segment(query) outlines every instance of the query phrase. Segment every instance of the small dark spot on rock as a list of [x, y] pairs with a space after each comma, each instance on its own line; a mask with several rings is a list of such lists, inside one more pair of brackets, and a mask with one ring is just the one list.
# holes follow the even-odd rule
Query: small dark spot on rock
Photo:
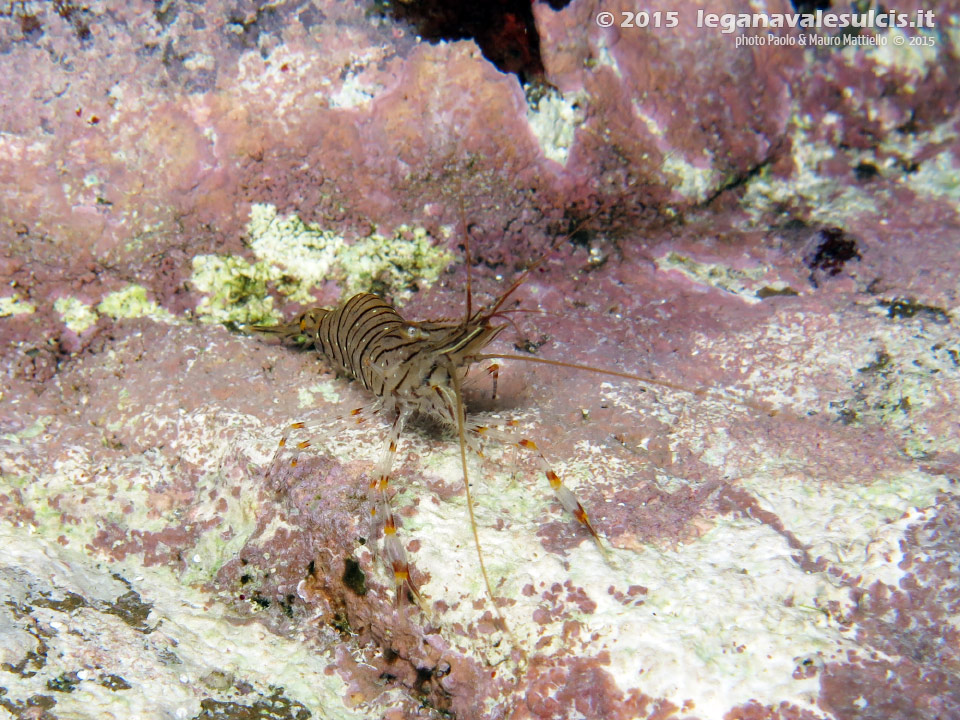
[[177, 656], [177, 654], [168, 648], [159, 648], [156, 652], [157, 656], [163, 664], [170, 665], [182, 665], [183, 661]]
[[814, 13], [818, 10], [828, 10], [831, 5], [831, 0], [791, 0], [791, 3], [797, 13], [804, 14], [810, 14]]
[[131, 685], [121, 676], [113, 674], [102, 675], [99, 681], [100, 685], [110, 690], [115, 691], [130, 689]]
[[73, 692], [79, 682], [79, 678], [76, 672], [62, 673], [58, 678], [52, 678], [47, 681], [46, 686], [48, 690], [67, 693]]
[[868, 374], [876, 373], [889, 366], [892, 357], [884, 351], [878, 352], [875, 360], [863, 367], [858, 369], [858, 372]]
[[165, 29], [171, 25], [175, 21], [179, 11], [176, 0], [161, 0], [154, 9], [154, 15], [161, 27]]
[[569, 241], [572, 245], [584, 248], [589, 249], [591, 240], [591, 235], [584, 227], [573, 231], [569, 237]]
[[24, 678], [32, 677], [42, 670], [47, 663], [47, 647], [43, 640], [38, 639], [37, 649], [29, 651], [20, 662], [15, 665], [8, 663], [3, 663], [0, 668], [5, 671]]
[[251, 599], [255, 604], [264, 609], [268, 608], [271, 605], [270, 600], [256, 593]]
[[761, 299], [765, 299], [770, 297], [783, 296], [797, 296], [798, 292], [789, 287], [777, 289], [770, 286], [766, 286], [756, 291], [756, 296]]
[[920, 163], [916, 161], [910, 160], [905, 160], [901, 162], [901, 166], [903, 170], [906, 174], [912, 174], [917, 172], [919, 168]]
[[128, 625], [138, 631], [145, 632], [150, 630], [147, 619], [152, 608], [152, 603], [144, 603], [138, 593], [132, 590], [116, 599], [106, 612], [119, 618]]
[[42, 25], [37, 17], [33, 15], [26, 14], [20, 16], [20, 27], [22, 35], [29, 40], [34, 40], [40, 37], [43, 33]]
[[[0, 706], [7, 710], [16, 718], [39, 718], [42, 720], [53, 717], [43, 711], [49, 710], [56, 706], [56, 701], [54, 697], [47, 695], [34, 695], [23, 701], [4, 700], [3, 697], [7, 692], [5, 688], [0, 688]], [[36, 709], [40, 710], [39, 714]]]
[[257, 700], [250, 705], [246, 705], [229, 701], [220, 701], [208, 698], [201, 701], [201, 712], [195, 716], [195, 720], [307, 720], [312, 717], [312, 713], [300, 703], [289, 699], [282, 695], [282, 689], [278, 689], [270, 697]]
[[856, 423], [859, 419], [859, 415], [855, 410], [845, 407], [838, 410], [838, 417], [843, 425], [851, 425]]
[[62, 600], [56, 600], [51, 598], [50, 593], [46, 592], [41, 593], [39, 596], [32, 598], [31, 602], [36, 606], [51, 609], [60, 612], [69, 613], [79, 608], [87, 606], [86, 600], [79, 595], [70, 591], [66, 591]]
[[245, 585], [246, 584], [252, 580], [252, 576], [250, 574], [246, 573], [242, 575], [241, 575], [239, 579], [239, 581], [241, 585]]
[[882, 307], [887, 308], [889, 319], [908, 319], [920, 316], [939, 324], [945, 324], [949, 322], [949, 313], [941, 308], [920, 303], [908, 298], [896, 298], [892, 300], [881, 300], [878, 304]]
[[863, 182], [870, 180], [877, 176], [880, 173], [876, 166], [871, 163], [865, 162], [861, 162], [853, 168], [854, 175], [857, 180]]
[[338, 611], [331, 622], [331, 626], [333, 627], [344, 636], [349, 636], [353, 633], [348, 618], [342, 613]]
[[782, 225], [782, 229], [785, 231], [793, 232], [805, 229], [809, 227], [805, 221], [799, 218], [793, 217]]
[[917, 134], [920, 130], [920, 126], [917, 120], [915, 110], [910, 110], [908, 118], [905, 122], [896, 128], [897, 132], [904, 134]]
[[884, 285], [880, 278], [875, 278], [866, 286], [866, 292], [871, 295], [877, 295], [882, 293]]
[[530, 354], [536, 354], [540, 348], [547, 342], [548, 338], [542, 336], [537, 342], [527, 339], [523, 339], [519, 342], [514, 344], [514, 348], [522, 352], [526, 352]]
[[72, 0], [53, 0], [53, 8], [58, 14], [62, 18], [71, 24], [78, 39], [83, 43], [91, 39], [92, 35], [89, 27], [92, 14], [86, 5], [80, 6], [76, 5]]
[[423, 686], [430, 681], [433, 676], [433, 672], [431, 668], [423, 667], [418, 667], [416, 670], [416, 678], [414, 686], [418, 692], [423, 692]]

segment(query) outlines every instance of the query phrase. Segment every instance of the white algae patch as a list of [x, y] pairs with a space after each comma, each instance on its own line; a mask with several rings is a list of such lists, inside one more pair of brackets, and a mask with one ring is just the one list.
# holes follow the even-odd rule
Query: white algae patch
[[531, 129], [546, 157], [562, 165], [566, 164], [574, 141], [577, 128], [584, 122], [587, 96], [584, 92], [561, 94], [558, 90], [545, 94], [537, 103], [535, 108], [528, 107], [527, 118]]
[[149, 298], [147, 289], [140, 285], [130, 284], [121, 290], [105, 295], [95, 308], [74, 297], [58, 298], [54, 303], [54, 308], [67, 328], [79, 334], [96, 324], [101, 314], [116, 320], [130, 318], [148, 318], [158, 322], [171, 323], [176, 322], [176, 317]]
[[148, 291], [143, 286], [131, 284], [121, 290], [109, 294], [96, 306], [99, 312], [114, 319], [147, 317], [162, 322], [171, 322], [175, 320], [174, 316], [148, 297]]
[[57, 298], [54, 304], [54, 308], [68, 328], [74, 332], [81, 333], [97, 322], [97, 314], [89, 305], [74, 297]]

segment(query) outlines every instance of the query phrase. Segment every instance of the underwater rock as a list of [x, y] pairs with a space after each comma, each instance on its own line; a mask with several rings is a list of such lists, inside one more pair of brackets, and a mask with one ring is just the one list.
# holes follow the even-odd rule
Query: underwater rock
[[[0, 705], [12, 713], [118, 715], [332, 717], [765, 717], [952, 716], [959, 707], [955, 637], [958, 427], [957, 95], [956, 12], [943, 2], [934, 30], [890, 30], [885, 46], [735, 45], [748, 32], [696, 27], [697, 4], [648, 9], [681, 13], [677, 29], [599, 27], [597, 13], [637, 11], [626, 3], [533, 3], [541, 70], [497, 69], [471, 39], [428, 43], [380, 6], [322, 1], [177, 3], [14, 3], [0, 10], [0, 151], [1, 392], [0, 399]], [[471, 409], [534, 440], [584, 503], [612, 559], [553, 500], [536, 460], [493, 443], [468, 460], [482, 547], [505, 630], [484, 591], [464, 501], [456, 440], [428, 426], [403, 434], [395, 468], [393, 504], [425, 608], [395, 600], [392, 580], [376, 557], [365, 493], [387, 430], [379, 420], [357, 425], [349, 413], [370, 399], [311, 352], [274, 346], [237, 331], [366, 289], [386, 295], [409, 320], [464, 317], [467, 232], [474, 309], [491, 301], [543, 257], [516, 292], [495, 350], [620, 370], [691, 390], [509, 360], [502, 365], [496, 399], [483, 371], [466, 388]], [[297, 420], [315, 421], [301, 453], [274, 453], [282, 429]], [[739, 0], [712, 11], [753, 12]], [[516, 38], [515, 25], [485, 35]]]

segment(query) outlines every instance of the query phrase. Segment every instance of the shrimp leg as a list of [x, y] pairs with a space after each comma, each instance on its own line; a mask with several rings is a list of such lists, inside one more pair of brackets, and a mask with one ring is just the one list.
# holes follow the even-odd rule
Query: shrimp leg
[[400, 412], [392, 424], [379, 461], [369, 484], [369, 491], [371, 520], [375, 527], [382, 523], [383, 533], [383, 555], [394, 577], [397, 604], [400, 604], [405, 588], [413, 597], [419, 606], [423, 607], [422, 599], [411, 577], [406, 553], [398, 536], [396, 520], [390, 505], [388, 490], [390, 477], [395, 459], [401, 433], [409, 414]]

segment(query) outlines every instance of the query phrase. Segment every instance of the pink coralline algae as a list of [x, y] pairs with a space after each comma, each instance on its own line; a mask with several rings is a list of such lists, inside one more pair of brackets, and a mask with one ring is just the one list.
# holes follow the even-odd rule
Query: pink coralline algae
[[[0, 705], [15, 716], [572, 718], [945, 718], [960, 715], [957, 601], [960, 346], [957, 342], [960, 52], [956, 3], [901, 3], [900, 12], [933, 11], [934, 27], [848, 31], [736, 29], [729, 33], [696, 24], [701, 3], [499, 2], [487, 13], [457, 15], [458, 3], [349, 3], [321, 0], [89, 3], [0, 2], [0, 369]], [[554, 501], [535, 456], [492, 441], [468, 461], [480, 538], [495, 597], [485, 594], [466, 513], [457, 442], [437, 428], [420, 427], [401, 437], [391, 498], [424, 607], [395, 599], [366, 496], [390, 419], [351, 416], [371, 399], [311, 353], [269, 344], [241, 332], [241, 324], [285, 317], [360, 289], [382, 293], [410, 320], [462, 318], [469, 276], [474, 309], [490, 304], [539, 260], [503, 309], [507, 325], [493, 349], [650, 377], [661, 384], [505, 360], [494, 399], [488, 373], [471, 373], [467, 402], [488, 424], [534, 440], [586, 507], [610, 557]], [[279, 434], [295, 420], [310, 423], [277, 453]], [[750, 14], [754, 4], [729, 0], [709, 12]], [[793, 13], [793, 5], [775, 0], [763, 14]], [[811, 44], [811, 31], [842, 44]]]

